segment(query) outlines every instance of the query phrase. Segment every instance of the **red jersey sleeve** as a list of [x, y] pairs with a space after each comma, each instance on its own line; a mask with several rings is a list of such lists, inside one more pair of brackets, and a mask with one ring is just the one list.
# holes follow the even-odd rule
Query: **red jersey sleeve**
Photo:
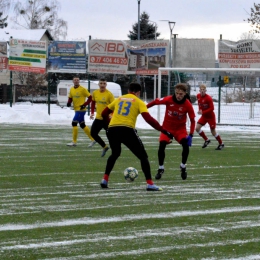
[[89, 103], [90, 105], [90, 103], [92, 100], [92, 96], [90, 95], [87, 100], [84, 104], [86, 107]]
[[160, 98], [161, 99], [158, 98], [154, 100], [147, 104], [147, 108], [149, 108], [155, 105], [158, 105], [165, 104], [163, 105], [167, 104], [167, 100], [173, 98], [170, 96], [166, 96], [168, 97]]
[[91, 114], [95, 114], [94, 113], [96, 102], [92, 100], [91, 105]]

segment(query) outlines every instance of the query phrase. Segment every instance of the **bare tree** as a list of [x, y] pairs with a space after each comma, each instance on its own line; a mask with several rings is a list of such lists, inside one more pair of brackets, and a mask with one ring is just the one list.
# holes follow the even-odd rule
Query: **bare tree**
[[11, 3], [11, 1], [9, 0], [0, 0], [0, 9], [2, 13], [3, 11], [3, 13], [8, 11], [10, 7]]
[[249, 32], [245, 32], [241, 34], [240, 38], [241, 40], [245, 40], [249, 39], [254, 40], [259, 39], [259, 36], [255, 34]]
[[0, 14], [0, 29], [2, 29], [8, 26], [7, 20], [8, 16], [4, 17], [1, 16], [4, 15], [4, 12], [8, 12], [9, 8], [10, 8], [11, 2], [10, 0], [0, 0], [0, 11], [1, 9]]
[[11, 18], [15, 24], [21, 28], [32, 29], [48, 29], [52, 35], [56, 39], [66, 39], [67, 33], [67, 22], [62, 19], [58, 17], [58, 11], [60, 8], [60, 3], [56, 0], [30, 0], [22, 1], [18, 0], [14, 6], [14, 10], [15, 16]]
[[[48, 29], [52, 36], [57, 40], [65, 40], [67, 35], [67, 22], [62, 19], [58, 17], [58, 12], [60, 8], [60, 4], [58, 0], [17, 0], [14, 4], [13, 9], [15, 15], [11, 19], [14, 24], [15, 24], [17, 29]], [[47, 93], [46, 75], [41, 74], [31, 73], [15, 72], [14, 77], [24, 85], [20, 90], [22, 95], [46, 95]]]
[[252, 30], [249, 32], [254, 34], [256, 33], [260, 33], [260, 4], [257, 4], [255, 2], [253, 8], [251, 8], [251, 12], [250, 15], [249, 13], [250, 17], [243, 21], [247, 21], [246, 20], [251, 24]]
[[25, 83], [27, 83], [19, 88], [21, 95], [24, 96], [32, 95], [32, 97], [39, 95], [41, 96], [47, 94], [46, 81], [47, 74], [28, 73], [22, 72], [16, 72], [15, 75], [16, 78], [19, 79], [22, 84]]

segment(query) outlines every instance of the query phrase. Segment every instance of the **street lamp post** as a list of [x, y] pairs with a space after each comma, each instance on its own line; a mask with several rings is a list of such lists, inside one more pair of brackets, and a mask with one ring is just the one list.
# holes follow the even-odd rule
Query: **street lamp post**
[[[169, 53], [169, 67], [172, 67], [172, 43], [171, 45], [172, 39], [172, 32], [174, 27], [176, 23], [176, 22], [171, 21], [167, 20], [160, 20], [163, 21], [167, 21], [169, 25], [170, 31], [170, 38]], [[167, 95], [170, 95], [170, 85], [171, 77], [171, 73], [169, 70], [168, 74], [169, 72], [168, 77], [168, 86]]]
[[138, 2], [138, 32], [137, 39], [140, 40], [140, 4], [141, 0], [137, 0]]
[[[141, 0], [137, 0], [138, 2], [138, 29], [137, 40], [140, 40], [140, 4]], [[137, 81], [140, 85], [140, 75], [137, 75]]]

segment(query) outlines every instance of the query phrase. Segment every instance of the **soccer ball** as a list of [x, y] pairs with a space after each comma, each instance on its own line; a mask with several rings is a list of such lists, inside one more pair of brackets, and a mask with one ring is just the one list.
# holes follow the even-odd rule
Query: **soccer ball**
[[131, 167], [129, 167], [125, 169], [124, 172], [124, 176], [125, 180], [129, 182], [133, 182], [138, 176], [138, 172], [135, 168]]

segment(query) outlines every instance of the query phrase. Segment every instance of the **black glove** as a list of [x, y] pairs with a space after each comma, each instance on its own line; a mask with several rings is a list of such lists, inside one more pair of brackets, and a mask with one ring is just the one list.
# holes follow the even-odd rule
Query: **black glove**
[[71, 103], [68, 102], [67, 105], [67, 107], [71, 107]]
[[84, 104], [80, 106], [81, 111], [82, 110], [86, 108], [86, 104], [85, 106]]
[[162, 132], [162, 133], [166, 135], [171, 139], [173, 139], [173, 135], [169, 132], [164, 129], [160, 131]]
[[192, 146], [192, 139], [193, 135], [191, 134], [190, 134], [186, 137], [188, 146]]

